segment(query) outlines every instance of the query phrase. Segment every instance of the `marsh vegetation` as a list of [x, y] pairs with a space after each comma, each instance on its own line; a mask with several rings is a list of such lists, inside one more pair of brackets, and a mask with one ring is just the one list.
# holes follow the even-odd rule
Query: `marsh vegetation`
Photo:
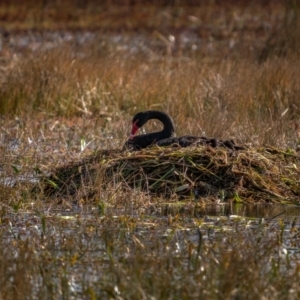
[[[193, 1], [175, 3], [115, 1], [100, 4], [95, 1], [65, 1], [63, 6], [55, 1], [15, 1], [1, 1], [0, 8], [1, 33], [0, 38], [0, 299], [219, 299], [296, 299], [300, 297], [299, 279], [300, 231], [299, 210], [300, 80], [300, 31], [298, 1], [254, 1], [250, 4], [235, 0], [196, 5]], [[148, 109], [165, 111], [173, 117], [177, 135], [200, 135], [224, 140], [231, 139], [251, 149], [232, 156], [223, 149], [148, 149], [121, 157], [119, 152], [127, 138], [132, 117], [136, 112]], [[220, 167], [238, 160], [242, 161], [243, 173], [234, 178], [236, 184], [230, 194], [228, 177], [217, 186], [212, 173]], [[194, 188], [193, 176], [187, 171], [201, 166], [211, 184]], [[59, 182], [67, 192], [48, 192], [42, 189], [41, 177], [55, 190]], [[136, 170], [151, 170], [151, 180], [144, 182], [145, 176]], [[152, 121], [144, 128], [147, 133], [160, 125]], [[169, 170], [176, 161], [184, 162], [182, 169]], [[208, 192], [200, 195], [197, 191], [202, 188]], [[264, 187], [257, 194], [257, 185]]]

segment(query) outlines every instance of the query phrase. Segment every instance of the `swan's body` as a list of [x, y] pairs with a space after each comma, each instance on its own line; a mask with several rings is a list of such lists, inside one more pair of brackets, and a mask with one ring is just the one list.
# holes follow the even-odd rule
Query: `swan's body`
[[[171, 117], [166, 114], [166, 113], [154, 110], [148, 110], [150, 111], [140, 112], [135, 115], [132, 120], [132, 127], [130, 137], [126, 142], [123, 149], [138, 150], [148, 147], [152, 145], [163, 146], [169, 146], [186, 147], [194, 145], [208, 145], [212, 147], [222, 146], [230, 149], [235, 150], [241, 149], [241, 147], [235, 145], [234, 140], [220, 141], [214, 138], [210, 139], [205, 137], [189, 136], [175, 137], [175, 130], [173, 121]], [[157, 119], [163, 123], [163, 129], [160, 131], [147, 134], [138, 135], [136, 136], [137, 131], [151, 119]]]

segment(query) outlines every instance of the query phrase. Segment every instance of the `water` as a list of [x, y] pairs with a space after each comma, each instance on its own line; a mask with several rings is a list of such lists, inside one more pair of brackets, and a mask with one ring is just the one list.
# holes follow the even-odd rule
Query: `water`
[[283, 218], [292, 219], [292, 218], [300, 216], [300, 206], [292, 205], [266, 204], [233, 204], [208, 204], [204, 206], [197, 206], [181, 203], [183, 204], [172, 204], [164, 204], [154, 205], [147, 209], [145, 213], [148, 214], [160, 216], [167, 216], [169, 215], [174, 216], [179, 214], [192, 217], [199, 218], [206, 216], [224, 216], [228, 217], [237, 215], [238, 216], [252, 218], [264, 218], [268, 219]]

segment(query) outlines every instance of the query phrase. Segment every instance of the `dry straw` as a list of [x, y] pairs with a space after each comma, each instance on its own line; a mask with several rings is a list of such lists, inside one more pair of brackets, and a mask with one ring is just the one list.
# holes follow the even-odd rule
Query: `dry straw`
[[223, 147], [213, 148], [206, 146], [188, 148], [164, 148], [154, 147], [135, 152], [107, 151], [101, 151], [81, 161], [60, 167], [52, 172], [51, 176], [45, 177], [43, 181], [43, 191], [48, 195], [55, 195], [60, 196], [82, 194], [89, 197], [96, 195], [99, 189], [103, 190], [112, 183], [125, 188], [138, 189], [151, 195], [167, 197], [178, 195], [180, 199], [221, 202], [233, 201], [238, 202], [256, 202], [289, 203], [300, 204], [300, 164], [299, 155], [293, 150], [282, 150], [270, 147], [255, 149], [251, 148], [243, 150], [235, 151]]

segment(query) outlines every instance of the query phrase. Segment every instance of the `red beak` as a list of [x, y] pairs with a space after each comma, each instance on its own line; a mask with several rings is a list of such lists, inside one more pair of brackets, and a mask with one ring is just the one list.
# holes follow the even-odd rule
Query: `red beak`
[[138, 121], [137, 119], [136, 121], [132, 123], [132, 127], [130, 135], [130, 139], [132, 139], [135, 135], [139, 128], [136, 124]]

